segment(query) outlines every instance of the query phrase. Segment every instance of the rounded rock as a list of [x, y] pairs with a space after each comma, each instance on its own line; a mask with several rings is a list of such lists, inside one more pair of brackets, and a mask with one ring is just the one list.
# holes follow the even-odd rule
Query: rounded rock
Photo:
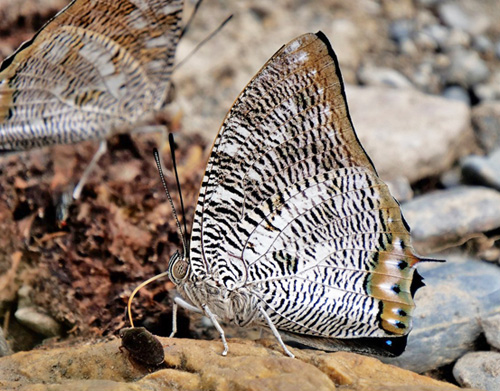
[[487, 391], [498, 391], [500, 384], [500, 352], [473, 352], [467, 354], [458, 360], [453, 369], [453, 374], [458, 383], [464, 387], [472, 387]]
[[472, 155], [467, 157], [461, 161], [462, 176], [463, 176], [465, 182], [473, 184], [482, 185], [493, 188], [500, 191], [500, 148], [486, 157]]
[[385, 87], [355, 87], [347, 84], [346, 93], [350, 110], [357, 133], [365, 149], [374, 162], [381, 177], [386, 181], [403, 175], [411, 182], [448, 170], [457, 159], [469, 154], [474, 136], [470, 124], [470, 109], [464, 103], [424, 94], [414, 89], [393, 89]]
[[491, 102], [485, 102], [473, 108], [471, 118], [473, 127], [478, 144], [486, 153], [490, 153], [500, 147], [500, 101], [493, 101]]
[[402, 211], [411, 228], [413, 245], [418, 253], [427, 254], [460, 245], [469, 238], [476, 236], [481, 233], [500, 228], [500, 193], [494, 190], [477, 186], [459, 186], [449, 189], [437, 191], [417, 197], [410, 201], [402, 204]]
[[500, 350], [500, 314], [492, 316], [481, 318], [481, 322], [486, 339], [489, 345], [499, 350]]
[[403, 75], [394, 69], [371, 66], [364, 66], [359, 69], [358, 74], [358, 78], [361, 83], [366, 85], [377, 86], [385, 86], [395, 88], [411, 88], [413, 87], [410, 81]]
[[15, 313], [15, 318], [22, 324], [26, 327], [46, 337], [55, 337], [61, 335], [62, 327], [58, 322], [48, 315], [40, 311], [35, 307], [24, 307], [19, 309]]
[[469, 93], [465, 89], [460, 86], [450, 86], [445, 88], [443, 92], [443, 96], [448, 99], [460, 101], [468, 105], [470, 105], [471, 101], [469, 95]]
[[486, 80], [489, 76], [490, 72], [486, 64], [479, 56], [477, 52], [468, 50], [459, 49], [454, 51], [451, 56], [451, 63], [446, 74], [446, 81], [450, 84], [457, 84], [467, 88]]
[[417, 293], [415, 297], [416, 307], [414, 317], [413, 329], [409, 335], [406, 351], [400, 356], [396, 358], [383, 359], [382, 361], [410, 370], [421, 373], [452, 363], [474, 348], [474, 344], [482, 331], [478, 315], [487, 317], [500, 311], [500, 269], [495, 265], [480, 261], [459, 256], [449, 256], [444, 264], [425, 264], [417, 267], [424, 278], [426, 286]]

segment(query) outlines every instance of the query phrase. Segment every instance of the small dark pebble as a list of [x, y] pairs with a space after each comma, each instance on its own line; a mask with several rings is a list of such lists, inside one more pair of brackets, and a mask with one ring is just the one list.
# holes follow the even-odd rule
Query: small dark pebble
[[150, 367], [157, 367], [164, 363], [164, 353], [163, 346], [157, 338], [143, 327], [138, 327], [134, 328], [127, 328], [120, 330], [120, 336], [122, 339], [122, 343], [121, 347], [127, 350], [130, 354], [130, 358], [140, 364]]

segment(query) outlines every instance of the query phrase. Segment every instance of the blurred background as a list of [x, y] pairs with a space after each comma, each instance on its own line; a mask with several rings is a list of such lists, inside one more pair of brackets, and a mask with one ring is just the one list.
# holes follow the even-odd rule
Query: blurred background
[[[231, 13], [235, 17], [213, 38], [174, 71], [175, 96], [165, 115], [177, 135], [179, 170], [187, 205], [187, 218], [190, 222], [209, 149], [224, 117], [241, 90], [278, 48], [301, 34], [321, 30], [328, 36], [340, 62], [353, 122], [361, 140], [382, 178], [388, 182], [412, 229], [414, 247], [421, 255], [448, 260], [447, 264], [428, 264], [421, 267], [428, 286], [417, 293], [417, 313], [408, 351], [396, 364], [421, 372], [434, 370], [449, 374], [457, 359], [476, 349], [489, 353], [500, 348], [500, 28], [500, 6], [497, 0], [368, 0], [254, 1], [204, 0], [193, 24], [178, 46], [177, 61], [184, 59]], [[57, 323], [50, 336], [110, 335], [124, 325], [123, 311], [129, 292], [139, 281], [163, 270], [179, 239], [150, 157], [156, 138], [147, 135], [127, 140], [116, 137], [82, 199], [70, 211], [68, 225], [62, 230], [50, 216], [57, 203], [52, 194], [61, 182], [66, 185], [92, 155], [98, 143], [56, 147], [0, 161], [2, 197], [0, 207], [4, 236], [2, 249], [0, 287], [0, 314], [6, 323], [19, 322], [15, 315], [21, 296]], [[68, 2], [63, 0], [0, 0], [0, 59], [7, 57], [51, 16]], [[158, 283], [137, 298], [138, 320], [157, 333], [168, 336], [171, 283]], [[21, 322], [19, 336], [11, 329], [10, 340], [15, 350], [29, 349], [48, 336]], [[182, 316], [181, 336], [217, 337], [201, 318]], [[195, 2], [187, 0], [183, 19], [188, 20]]]

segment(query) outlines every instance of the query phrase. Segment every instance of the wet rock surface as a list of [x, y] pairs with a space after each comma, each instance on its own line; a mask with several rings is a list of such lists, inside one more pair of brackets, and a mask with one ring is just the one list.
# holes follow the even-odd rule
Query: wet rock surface
[[38, 391], [71, 389], [75, 391], [93, 389], [128, 390], [249, 390], [307, 390], [316, 391], [340, 389], [351, 391], [385, 390], [440, 391], [457, 390], [456, 386], [384, 364], [376, 359], [350, 353], [326, 353], [294, 349], [297, 358], [293, 359], [283, 355], [278, 345], [272, 340], [253, 341], [233, 339], [229, 340], [229, 354], [225, 357], [221, 356], [222, 344], [217, 341], [206, 341], [160, 338], [165, 354], [165, 368], [152, 372], [131, 362], [119, 349], [120, 344], [118, 340], [96, 344], [49, 350], [39, 350], [19, 353], [7, 358], [0, 359], [0, 387], [5, 388], [32, 387]]

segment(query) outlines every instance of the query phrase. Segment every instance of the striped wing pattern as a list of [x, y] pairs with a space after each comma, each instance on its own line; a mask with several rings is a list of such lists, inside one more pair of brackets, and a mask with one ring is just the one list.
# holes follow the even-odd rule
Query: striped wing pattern
[[[328, 350], [333, 339], [404, 337], [411, 328], [414, 265], [420, 260], [412, 252], [409, 233], [397, 203], [379, 177], [356, 136], [349, 115], [337, 59], [326, 37], [320, 33], [301, 36], [278, 51], [264, 66], [244, 90], [228, 114], [215, 141], [203, 180], [193, 226], [190, 252], [191, 280], [213, 279], [231, 291], [246, 291], [252, 303], [261, 303], [276, 327], [299, 341]], [[256, 312], [248, 311], [259, 318], [252, 320], [265, 324]], [[317, 337], [326, 342], [310, 342]]]
[[161, 108], [168, 90], [179, 33], [183, 0], [74, 0], [45, 25], [31, 40], [26, 42], [10, 57], [3, 62], [0, 68], [0, 150], [9, 151], [21, 150], [58, 143], [70, 143], [88, 139], [103, 138], [122, 126], [131, 126], [152, 111]]

